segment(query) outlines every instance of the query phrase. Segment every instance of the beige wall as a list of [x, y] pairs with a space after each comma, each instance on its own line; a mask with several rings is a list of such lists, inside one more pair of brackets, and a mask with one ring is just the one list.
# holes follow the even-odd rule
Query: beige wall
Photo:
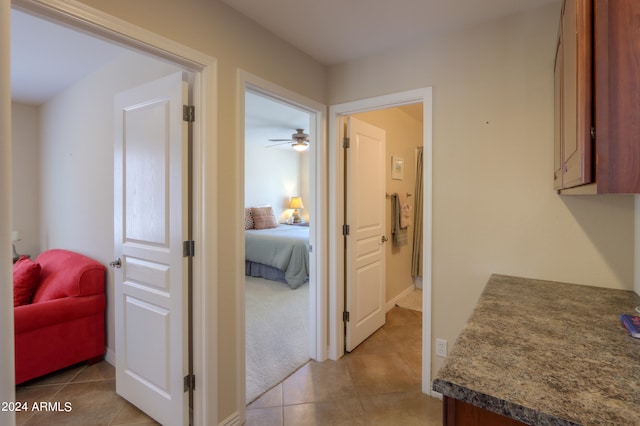
[[204, 0], [190, 0], [178, 2], [174, 0], [138, 0], [134, 1], [82, 0], [86, 4], [207, 54], [217, 59], [218, 121], [217, 138], [218, 142], [217, 164], [207, 164], [208, 169], [216, 170], [220, 178], [218, 189], [207, 194], [226, 202], [219, 204], [217, 238], [225, 247], [219, 251], [217, 287], [218, 311], [218, 372], [219, 388], [218, 414], [221, 421], [239, 410], [237, 403], [238, 364], [239, 357], [235, 350], [238, 346], [236, 330], [236, 286], [243, 282], [243, 259], [238, 257], [237, 230], [243, 228], [242, 213], [228, 206], [243, 206], [242, 165], [240, 160], [241, 144], [237, 131], [239, 93], [237, 76], [240, 69], [324, 104], [326, 91], [326, 69], [304, 54], [278, 39], [218, 1]]
[[39, 178], [40, 174], [38, 141], [39, 133], [39, 111], [38, 107], [12, 102], [12, 185], [13, 193], [12, 200], [13, 222], [12, 229], [19, 232], [20, 241], [15, 244], [17, 252], [21, 254], [29, 254], [34, 258], [40, 253], [39, 233], [40, 205], [39, 201], [40, 191]]
[[311, 184], [310, 177], [311, 179], [310, 154], [308, 150], [303, 152], [299, 153], [300, 169], [299, 179], [300, 185], [300, 195], [303, 201], [305, 208], [299, 212], [300, 216], [307, 222], [311, 221], [310, 212], [309, 214], [312, 204]]
[[293, 150], [273, 149], [266, 149], [261, 146], [247, 144], [245, 150], [245, 188], [244, 207], [252, 207], [268, 205], [272, 206], [276, 218], [280, 223], [288, 220], [293, 211], [288, 208], [291, 196], [301, 196], [302, 192], [301, 181], [301, 154]]
[[[385, 130], [386, 134], [386, 167], [384, 171], [386, 178], [386, 193], [408, 193], [413, 195], [415, 191], [415, 151], [418, 146], [422, 146], [422, 139], [423, 131], [422, 122], [398, 108], [391, 108], [352, 115], [354, 117]], [[386, 303], [391, 302], [404, 291], [414, 286], [411, 270], [413, 235], [413, 225], [408, 228], [408, 244], [403, 246], [396, 246], [392, 245], [391, 222], [391, 199], [386, 199], [386, 213], [387, 219], [386, 236], [390, 239], [386, 245]], [[391, 176], [391, 162], [392, 156], [402, 157], [404, 161], [403, 180], [394, 180]], [[412, 207], [415, 197], [413, 196], [408, 199]]]
[[[559, 196], [553, 190], [553, 65], [560, 4], [557, 2], [528, 12], [441, 36], [386, 54], [374, 56], [332, 67], [329, 72], [329, 104], [338, 103], [428, 86], [433, 86], [433, 311], [432, 336], [454, 341], [468, 318], [491, 273], [500, 273], [633, 290], [634, 270], [634, 199], [627, 196]], [[432, 375], [436, 372], [442, 360], [433, 355]]]

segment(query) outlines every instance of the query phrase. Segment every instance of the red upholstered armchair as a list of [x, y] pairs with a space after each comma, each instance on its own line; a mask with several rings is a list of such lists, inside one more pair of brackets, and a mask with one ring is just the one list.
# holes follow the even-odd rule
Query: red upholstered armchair
[[83, 255], [66, 250], [54, 249], [43, 252], [33, 263], [40, 265], [40, 278], [32, 302], [14, 308], [15, 332], [15, 368], [17, 384], [83, 361], [98, 361], [105, 353], [105, 280], [106, 268], [96, 261]]

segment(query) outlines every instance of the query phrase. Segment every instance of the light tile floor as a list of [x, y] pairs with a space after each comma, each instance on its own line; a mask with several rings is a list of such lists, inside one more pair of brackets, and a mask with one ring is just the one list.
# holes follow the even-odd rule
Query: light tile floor
[[442, 425], [442, 412], [441, 401], [421, 394], [421, 312], [396, 307], [387, 313], [386, 324], [358, 347], [337, 361], [327, 361], [320, 363], [311, 361], [247, 407], [247, 426], [318, 425], [404, 425]]
[[[247, 407], [247, 426], [362, 425], [406, 426], [415, 425], [440, 425], [442, 421], [441, 401], [421, 394], [421, 312], [395, 307], [387, 315], [387, 323], [352, 352], [337, 361], [310, 362]], [[62, 407], [68, 401], [72, 408], [70, 412], [21, 412], [16, 415], [17, 425], [33, 426], [40, 425], [80, 425], [84, 426], [113, 425], [157, 425], [159, 424], [115, 393], [115, 370], [109, 363], [103, 361], [91, 366], [83, 365], [74, 366], [18, 386], [16, 390], [16, 400], [26, 402], [30, 408], [34, 402], [60, 402]]]
[[[20, 412], [16, 414], [16, 424], [28, 426], [45, 425], [95, 426], [104, 425], [159, 425], [155, 421], [131, 404], [115, 393], [115, 370], [113, 366], [105, 361], [92, 365], [80, 364], [25, 383], [16, 387], [16, 401], [26, 402], [28, 407], [33, 407], [33, 403], [50, 402], [59, 404], [63, 411], [32, 411]], [[63, 410], [67, 407], [71, 409], [67, 412]]]

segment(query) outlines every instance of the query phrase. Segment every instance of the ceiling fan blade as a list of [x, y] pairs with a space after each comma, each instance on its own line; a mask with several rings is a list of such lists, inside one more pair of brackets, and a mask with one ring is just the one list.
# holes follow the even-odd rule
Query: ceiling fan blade
[[292, 142], [289, 140], [283, 140], [283, 142], [278, 143], [266, 146], [265, 148], [269, 148], [278, 146], [286, 144]]
[[298, 150], [303, 146], [305, 151], [309, 144], [308, 140], [309, 134], [304, 133], [304, 129], [295, 129], [298, 131], [292, 135], [292, 138], [288, 139], [268, 139], [268, 141], [273, 142], [280, 142], [278, 143], [266, 146], [266, 148], [276, 147], [277, 146], [282, 145], [286, 143], [292, 143], [293, 149]]

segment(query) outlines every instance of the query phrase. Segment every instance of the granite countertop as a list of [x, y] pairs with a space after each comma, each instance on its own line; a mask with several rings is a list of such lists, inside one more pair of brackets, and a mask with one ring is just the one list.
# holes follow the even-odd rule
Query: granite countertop
[[476, 307], [433, 382], [433, 389], [445, 395], [532, 425], [640, 425], [640, 340], [630, 336], [618, 318], [621, 313], [632, 314], [640, 299], [635, 292], [498, 275], [492, 275], [483, 292]]

